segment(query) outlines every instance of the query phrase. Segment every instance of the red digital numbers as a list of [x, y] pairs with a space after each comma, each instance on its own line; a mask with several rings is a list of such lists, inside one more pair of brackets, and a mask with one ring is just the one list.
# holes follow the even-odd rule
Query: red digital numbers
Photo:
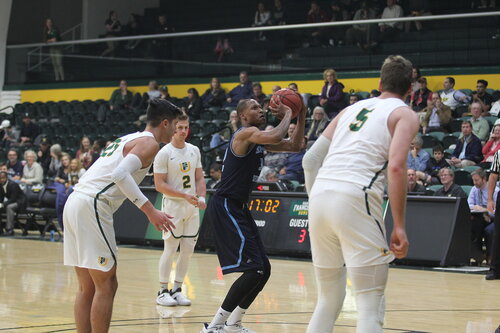
[[307, 234], [307, 230], [303, 228], [304, 229], [301, 229], [298, 241], [296, 242], [300, 243], [303, 243], [305, 240]]

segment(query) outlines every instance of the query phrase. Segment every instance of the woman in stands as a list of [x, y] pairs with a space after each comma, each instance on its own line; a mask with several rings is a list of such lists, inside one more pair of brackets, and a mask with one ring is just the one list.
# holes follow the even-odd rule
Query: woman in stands
[[336, 71], [330, 68], [325, 70], [323, 74], [325, 82], [324, 86], [323, 86], [320, 98], [320, 104], [324, 109], [330, 119], [335, 118], [338, 114], [346, 105], [344, 98], [344, 93], [343, 91], [344, 85], [337, 80], [336, 75]]
[[[55, 81], [64, 80], [64, 69], [62, 63], [62, 46], [50, 46], [49, 49], [51, 59], [54, 70], [55, 77]], [[48, 43], [53, 43], [61, 41], [60, 33], [58, 28], [54, 26], [52, 18], [47, 18], [45, 22], [45, 26], [44, 31], [45, 41]]]
[[70, 185], [72, 186], [76, 185], [81, 177], [82, 177], [86, 170], [82, 167], [80, 160], [75, 158], [76, 159], [72, 159], [69, 165], [68, 180]]
[[210, 86], [201, 97], [202, 103], [205, 108], [214, 107], [222, 107], [226, 100], [226, 96], [225, 91], [221, 86], [220, 81], [217, 77], [213, 77], [211, 81]]
[[24, 158], [26, 162], [23, 171], [23, 175], [19, 182], [29, 185], [35, 184], [39, 184], [43, 182], [43, 169], [40, 164], [36, 162], [37, 158], [37, 154], [32, 150], [27, 150], [24, 154]]
[[81, 162], [84, 168], [87, 169], [92, 165], [93, 161], [92, 154], [93, 156], [92, 145], [92, 144], [88, 136], [83, 136], [81, 140], [80, 149], [76, 152], [75, 157], [79, 159]]
[[327, 114], [326, 116], [325, 110], [321, 107], [315, 107], [313, 111], [312, 120], [311, 124], [306, 136], [308, 139], [308, 141], [312, 141], [316, 140], [327, 126], [329, 124], [329, 120]]
[[61, 160], [62, 158], [62, 149], [60, 144], [55, 144], [50, 147], [50, 154], [51, 158], [47, 175], [50, 179], [56, 176], [62, 164]]
[[493, 131], [491, 132], [489, 140], [487, 141], [482, 150], [484, 157], [483, 161], [480, 162], [480, 166], [485, 170], [489, 169], [493, 160], [494, 155], [500, 148], [500, 124], [494, 126]]
[[201, 111], [202, 113], [203, 109], [202, 101], [197, 90], [194, 88], [189, 88], [187, 92], [189, 94], [188, 95], [185, 101], [185, 105], [184, 110], [190, 118], [191, 118], [195, 120], [200, 119]]
[[54, 180], [57, 183], [61, 184], [66, 185], [69, 179], [68, 175], [69, 173], [70, 158], [69, 154], [65, 153], [62, 153], [61, 160], [61, 165], [58, 170], [56, 176]]

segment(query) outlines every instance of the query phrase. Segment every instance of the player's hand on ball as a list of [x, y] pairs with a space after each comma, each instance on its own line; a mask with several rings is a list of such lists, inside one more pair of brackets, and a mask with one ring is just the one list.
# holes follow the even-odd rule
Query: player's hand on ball
[[158, 231], [166, 231], [164, 232], [175, 230], [175, 226], [171, 220], [173, 217], [161, 211], [155, 209], [148, 217], [150, 221], [155, 227]]
[[406, 257], [408, 250], [409, 244], [405, 230], [401, 228], [395, 228], [392, 233], [391, 236], [390, 249], [398, 259], [400, 259]]
[[281, 104], [281, 99], [280, 101], [276, 108], [272, 108], [270, 105], [269, 108], [273, 116], [281, 120], [282, 119], [283, 119], [287, 112], [290, 112], [291, 114], [292, 110], [288, 106], [282, 103]]

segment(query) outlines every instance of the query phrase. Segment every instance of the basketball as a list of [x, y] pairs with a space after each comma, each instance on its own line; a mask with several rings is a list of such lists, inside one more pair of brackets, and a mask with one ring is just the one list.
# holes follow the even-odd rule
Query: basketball
[[292, 112], [292, 119], [296, 118], [301, 111], [303, 107], [303, 102], [302, 98], [298, 93], [291, 89], [287, 88], [284, 88], [279, 90], [273, 94], [269, 103], [270, 107], [275, 108], [278, 106], [280, 101], [285, 105], [291, 108]]

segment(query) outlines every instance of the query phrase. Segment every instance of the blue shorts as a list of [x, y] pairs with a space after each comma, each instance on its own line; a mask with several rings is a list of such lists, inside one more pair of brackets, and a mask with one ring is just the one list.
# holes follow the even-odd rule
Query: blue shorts
[[223, 274], [235, 272], [243, 272], [249, 270], [260, 270], [264, 269], [264, 263], [268, 261], [259, 233], [258, 228], [246, 204], [217, 195], [213, 195], [209, 201], [204, 219], [213, 225], [218, 258], [222, 269]]

